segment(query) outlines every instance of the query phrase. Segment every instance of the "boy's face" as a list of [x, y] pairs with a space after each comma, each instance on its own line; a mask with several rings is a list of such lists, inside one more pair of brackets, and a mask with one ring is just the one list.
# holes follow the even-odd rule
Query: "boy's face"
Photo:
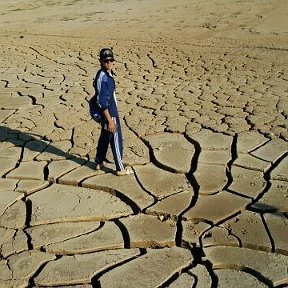
[[113, 59], [115, 58], [107, 58], [101, 61], [102, 66], [106, 69], [104, 70], [111, 71], [114, 65], [115, 60]]

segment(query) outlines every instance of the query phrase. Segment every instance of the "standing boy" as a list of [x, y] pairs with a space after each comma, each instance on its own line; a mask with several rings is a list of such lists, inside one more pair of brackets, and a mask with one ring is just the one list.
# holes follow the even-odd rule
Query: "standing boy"
[[101, 124], [101, 133], [99, 138], [95, 160], [96, 166], [96, 170], [100, 170], [104, 165], [104, 160], [105, 160], [109, 144], [110, 143], [116, 168], [116, 175], [121, 176], [133, 174], [133, 170], [129, 167], [125, 168], [122, 161], [123, 155], [123, 141], [122, 134], [117, 106], [117, 103], [115, 91], [115, 82], [113, 76], [114, 56], [112, 50], [108, 48], [103, 48], [100, 52], [100, 60], [101, 67], [97, 73], [93, 84], [95, 91], [96, 100], [98, 105], [102, 111], [105, 120]]

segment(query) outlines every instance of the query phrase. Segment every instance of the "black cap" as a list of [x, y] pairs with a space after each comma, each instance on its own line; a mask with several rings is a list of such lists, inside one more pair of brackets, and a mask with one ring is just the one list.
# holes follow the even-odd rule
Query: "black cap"
[[109, 58], [114, 58], [114, 56], [112, 50], [108, 48], [103, 48], [102, 50], [101, 48], [100, 55], [100, 60], [103, 60]]

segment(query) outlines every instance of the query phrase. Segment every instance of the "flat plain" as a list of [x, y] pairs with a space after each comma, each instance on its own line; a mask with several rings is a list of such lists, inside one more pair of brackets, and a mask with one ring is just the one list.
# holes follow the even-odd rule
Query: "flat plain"
[[[288, 34], [287, 1], [258, 0], [248, 1], [144, 0], [103, 1], [79, 0], [0, 1], [0, 122], [0, 287], [108, 287], [231, 288], [288, 287]], [[93, 94], [92, 81], [99, 67], [98, 54], [101, 47], [112, 47], [115, 54], [116, 91], [124, 138], [124, 162], [132, 167], [135, 174], [123, 177], [116, 177], [110, 152], [104, 170], [94, 171], [93, 164], [100, 127], [88, 115], [88, 101]]]

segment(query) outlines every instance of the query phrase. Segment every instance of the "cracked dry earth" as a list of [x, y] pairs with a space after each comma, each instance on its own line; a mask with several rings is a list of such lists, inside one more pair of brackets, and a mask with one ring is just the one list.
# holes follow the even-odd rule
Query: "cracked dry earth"
[[92, 79], [98, 67], [97, 54], [98, 49], [92, 41], [60, 38], [40, 37], [36, 38], [11, 39], [11, 45], [1, 44], [0, 175], [0, 287], [178, 287], [255, 287], [287, 287], [288, 283], [288, 198], [287, 67], [287, 51], [259, 48], [239, 48], [227, 41], [226, 46], [180, 45], [175, 49], [170, 45], [160, 47], [152, 43], [110, 43], [116, 54], [117, 94], [125, 141], [125, 162], [133, 167], [135, 174], [119, 178], [112, 173], [114, 166], [109, 162], [104, 171], [95, 171], [91, 168], [100, 127], [89, 118], [87, 101], [92, 95]]

